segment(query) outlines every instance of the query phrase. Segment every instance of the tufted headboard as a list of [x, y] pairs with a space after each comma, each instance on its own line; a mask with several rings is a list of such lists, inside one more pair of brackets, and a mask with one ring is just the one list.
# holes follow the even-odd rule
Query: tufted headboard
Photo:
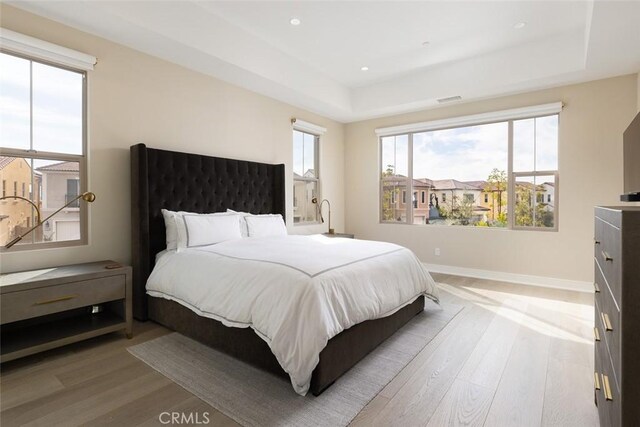
[[166, 248], [165, 227], [161, 209], [202, 213], [224, 211], [228, 208], [256, 214], [278, 213], [285, 217], [285, 168], [283, 164], [268, 164], [148, 148], [143, 144], [131, 145], [132, 225], [133, 302], [134, 317], [140, 320], [147, 320], [147, 302], [145, 288], [146, 282], [155, 262], [155, 255]]

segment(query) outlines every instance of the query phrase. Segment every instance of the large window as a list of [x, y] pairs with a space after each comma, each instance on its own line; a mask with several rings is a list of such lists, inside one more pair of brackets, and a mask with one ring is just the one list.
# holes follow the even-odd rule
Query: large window
[[[3, 196], [19, 196], [29, 200], [39, 208], [44, 219], [86, 189], [86, 138], [85, 134], [86, 72], [60, 67], [7, 53], [0, 52], [0, 171], [3, 183]], [[86, 206], [75, 203], [50, 219], [15, 246], [11, 250], [62, 245], [79, 244], [86, 240]], [[36, 210], [27, 201], [11, 197], [0, 201], [0, 245], [4, 245], [26, 231], [38, 221]], [[11, 193], [7, 188], [6, 182], [13, 183]]]
[[311, 201], [315, 198], [319, 198], [319, 170], [318, 165], [319, 135], [317, 135], [300, 130], [293, 129], [293, 159], [294, 191], [294, 224], [317, 223], [318, 219], [317, 205]]
[[[414, 224], [476, 226], [521, 229], [537, 229], [556, 230], [558, 221], [558, 113], [522, 118], [497, 120], [486, 123], [420, 131], [418, 124], [415, 130], [380, 137], [381, 221]], [[412, 203], [406, 203], [405, 193], [413, 194]]]

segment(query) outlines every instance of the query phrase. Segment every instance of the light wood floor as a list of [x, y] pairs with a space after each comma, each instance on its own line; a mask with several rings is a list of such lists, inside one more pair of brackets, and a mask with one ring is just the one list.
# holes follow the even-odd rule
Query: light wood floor
[[[353, 421], [352, 426], [425, 426], [464, 425], [507, 426], [593, 426], [598, 424], [593, 398], [593, 299], [592, 295], [444, 275], [433, 275], [442, 285], [442, 299], [464, 305], [464, 309], [426, 346], [406, 368], [383, 389]], [[129, 354], [126, 347], [166, 334], [168, 330], [151, 322], [134, 324], [134, 337], [131, 341], [114, 334], [4, 364], [0, 376], [0, 422], [3, 427], [22, 425], [161, 425], [158, 418], [163, 411], [208, 414], [210, 425], [235, 426], [235, 422]]]

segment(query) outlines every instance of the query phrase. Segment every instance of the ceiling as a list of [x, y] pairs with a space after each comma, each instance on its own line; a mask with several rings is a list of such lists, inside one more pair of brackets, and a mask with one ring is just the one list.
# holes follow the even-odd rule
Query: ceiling
[[[631, 73], [640, 72], [640, 1], [425, 1], [421, 2], [367, 1], [119, 1], [7, 1], [12, 5], [147, 53], [340, 121], [346, 122], [440, 106], [438, 99], [460, 95], [463, 102]], [[302, 21], [297, 27], [289, 23], [294, 17]]]

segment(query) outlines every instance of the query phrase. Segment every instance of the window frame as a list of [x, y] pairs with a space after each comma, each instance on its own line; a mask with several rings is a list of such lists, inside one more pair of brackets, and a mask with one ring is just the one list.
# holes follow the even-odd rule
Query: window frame
[[[507, 227], [484, 227], [461, 225], [450, 225], [446, 227], [462, 227], [468, 229], [495, 229], [504, 230], [558, 232], [559, 228], [559, 194], [560, 182], [559, 178], [560, 162], [560, 134], [562, 103], [552, 103], [528, 108], [516, 109], [456, 118], [432, 122], [435, 126], [429, 122], [398, 126], [384, 129], [376, 129], [378, 140], [378, 175], [380, 183], [378, 187], [379, 224], [419, 225], [432, 226], [431, 224], [413, 224], [413, 206], [406, 205], [406, 221], [383, 221], [382, 216], [383, 207], [382, 200], [384, 179], [382, 178], [383, 138], [403, 136], [408, 136], [408, 147], [407, 151], [408, 169], [405, 191], [413, 192], [413, 134], [499, 123], [508, 123], [507, 152], [508, 156], [507, 167]], [[540, 118], [554, 116], [558, 116], [557, 137], [558, 144], [557, 151], [558, 165], [556, 170], [513, 172], [513, 125], [514, 121]], [[515, 225], [515, 205], [515, 179], [522, 176], [528, 177], [543, 176], [554, 176], [553, 206], [554, 218], [554, 227], [520, 226]], [[536, 200], [534, 194], [534, 201], [533, 208], [535, 213]], [[496, 116], [493, 120], [482, 118]], [[523, 112], [530, 109], [529, 115]], [[477, 117], [477, 121], [472, 121], [473, 117]], [[443, 126], [437, 126], [441, 121]], [[547, 110], [558, 109], [552, 112]], [[386, 130], [398, 132], [385, 132]]]
[[[9, 55], [31, 61], [30, 68], [30, 149], [9, 148], [0, 146], [0, 155], [26, 159], [77, 162], [79, 166], [80, 195], [88, 190], [88, 174], [87, 170], [88, 156], [88, 70], [72, 67], [15, 52], [11, 50], [0, 48], [0, 53]], [[62, 153], [39, 151], [33, 149], [33, 79], [32, 75], [34, 62], [76, 73], [82, 75], [82, 139], [81, 143], [82, 153], [78, 155]], [[46, 242], [33, 242], [33, 232], [29, 234], [18, 244], [9, 249], [0, 245], [0, 253], [80, 246], [87, 245], [89, 241], [89, 227], [88, 208], [87, 203], [80, 203], [79, 211], [80, 239]], [[31, 184], [34, 189], [34, 169], [32, 168]], [[25, 243], [29, 238], [31, 236], [31, 243]]]
[[[322, 199], [321, 195], [320, 162], [319, 158], [320, 150], [319, 148], [321, 136], [320, 132], [316, 133], [302, 126], [296, 126], [294, 122], [292, 133], [293, 138], [293, 132], [301, 132], [301, 133], [313, 136], [314, 140], [314, 171], [315, 177], [311, 178], [303, 176], [297, 179], [292, 171], [293, 178], [294, 190], [293, 194], [294, 200], [293, 206], [295, 209], [295, 186], [296, 182], [302, 182], [306, 184], [310, 182], [316, 182], [316, 197], [320, 202]], [[321, 223], [318, 213], [317, 205], [316, 208], [315, 221], [299, 221], [297, 222], [293, 221], [293, 226], [301, 226], [316, 225]]]

